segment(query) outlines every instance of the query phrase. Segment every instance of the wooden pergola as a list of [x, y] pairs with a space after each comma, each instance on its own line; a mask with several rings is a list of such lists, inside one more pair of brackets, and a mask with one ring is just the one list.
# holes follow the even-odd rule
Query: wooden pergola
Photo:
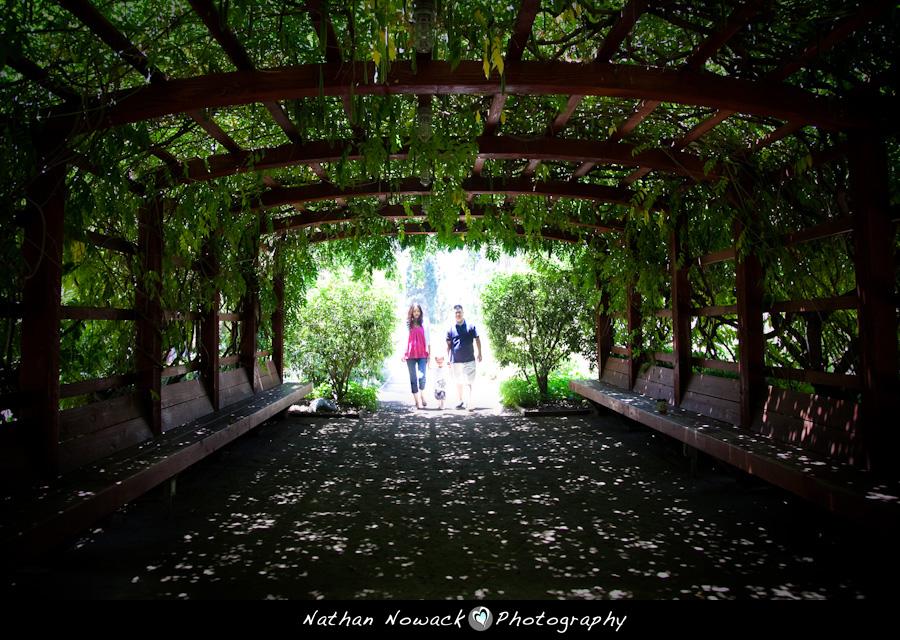
[[[362, 235], [495, 234], [627, 251], [642, 230], [633, 218], [661, 218], [670, 235], [666, 273], [668, 307], [654, 313], [671, 325], [670, 349], [642, 344], [641, 300], [628, 273], [624, 299], [607, 294], [597, 319], [600, 377], [628, 390], [647, 391], [655, 377], [672, 403], [890, 478], [897, 476], [898, 344], [896, 134], [891, 108], [896, 99], [897, 6], [885, 0], [819, 3], [737, 0], [703, 3], [633, 0], [585, 5], [526, 0], [489, 12], [477, 3], [436, 2], [436, 45], [426, 53], [408, 46], [413, 1], [380, 12], [382, 3], [245, 3], [240, 7], [204, 0], [176, 3], [161, 16], [152, 4], [63, 0], [5, 9], [21, 28], [6, 34], [5, 67], [0, 77], [8, 158], [23, 160], [5, 179], [4, 236], [21, 255], [21, 286], [0, 303], [17, 351], [18, 375], [4, 386], [0, 432], [3, 474], [11, 486], [71, 473], [268, 390], [283, 388], [285, 281], [283, 273], [263, 269], [261, 252], [291, 238], [284, 251]], [[811, 220], [779, 211], [777, 241], [802, 253], [827, 238], [847, 238], [856, 290], [826, 297], [773, 300], [762, 284], [766, 256], [748, 248], [773, 213], [753, 203], [807, 172], [830, 166], [848, 180], [849, 193], [828, 193], [840, 203]], [[850, 372], [773, 367], [764, 359], [768, 315], [849, 311], [856, 316], [858, 365]], [[66, 320], [134, 323], [134, 346], [127, 373], [62, 383], [62, 325]], [[119, 308], [110, 300], [68, 305], [62, 283], [72, 242], [137, 263], [132, 307]], [[224, 306], [217, 290], [195, 307], [165, 308], [159, 284], [190, 276], [211, 282], [228, 259], [240, 263], [247, 290]], [[734, 317], [737, 359], [699, 358], [691, 344], [697, 318]], [[182, 210], [184, 195], [201, 192], [216, 200], [218, 228], [209, 228], [187, 249], [166, 244], [167, 233], [192, 218]], [[674, 199], [715, 192], [720, 204], [742, 212], [717, 229], [709, 246], [685, 241], [705, 209], [670, 205]], [[734, 303], [696, 307], [690, 270], [724, 263], [734, 272]], [[167, 367], [164, 325], [198, 322], [196, 352], [187, 363]], [[75, 194], [122, 193], [121, 220], [72, 210]], [[517, 200], [530, 199], [566, 208], [536, 229], [518, 217]], [[850, 390], [853, 400], [777, 389], [772, 378]], [[434, 223], [432, 208], [451, 209], [441, 178], [461, 193], [450, 228]], [[462, 173], [422, 178], [423, 159], [468, 163]], [[222, 355], [221, 323], [238, 323], [241, 337], [237, 354]], [[431, 108], [437, 152], [415, 133], [417, 116]], [[61, 410], [61, 399], [126, 390], [105, 400]], [[223, 247], [221, 229], [244, 224], [249, 243]], [[269, 277], [276, 301], [270, 313], [261, 313], [259, 282]], [[184, 460], [135, 485], [138, 493], [183, 468]], [[734, 375], [723, 392], [698, 367]], [[116, 209], [97, 199], [98, 211]], [[638, 204], [652, 191], [652, 205]]]

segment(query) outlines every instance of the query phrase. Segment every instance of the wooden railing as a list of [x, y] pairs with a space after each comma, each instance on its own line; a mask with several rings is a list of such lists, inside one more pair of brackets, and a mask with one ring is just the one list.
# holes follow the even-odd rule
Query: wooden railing
[[[686, 409], [800, 445], [812, 447], [818, 452], [846, 461], [864, 463], [858, 431], [859, 407], [856, 402], [785, 390], [766, 383], [765, 379], [790, 381], [854, 391], [862, 388], [858, 375], [765, 365], [762, 325], [742, 323], [742, 313], [758, 314], [760, 322], [764, 314], [803, 314], [845, 310], [858, 311], [859, 303], [856, 295], [786, 300], [763, 305], [761, 293], [747, 290], [758, 288], [758, 277], [736, 278], [736, 304], [691, 307], [684, 303], [690, 299], [689, 265], [707, 266], [727, 261], [738, 261], [737, 250], [730, 248], [683, 260], [685, 267], [673, 273], [672, 307], [656, 311], [653, 317], [672, 320], [673, 328], [669, 344], [648, 349], [646, 344], [616, 344], [612, 335], [598, 341], [598, 354], [601, 364], [601, 380], [637, 392], [664, 398]], [[756, 352], [740, 351], [734, 361], [706, 358], [691, 352], [691, 318], [732, 316], [738, 320], [737, 343], [756, 344]], [[849, 232], [853, 226], [848, 219], [829, 221], [811, 228], [783, 235], [781, 241], [788, 245]], [[625, 320], [627, 334], [640, 336], [639, 300], [626, 296], [629, 307], [626, 312], [610, 312], [599, 318], [598, 325], [612, 329], [614, 320]], [[700, 370], [721, 371], [731, 377], [705, 376]], [[751, 360], [742, 367], [740, 353], [749, 354]], [[736, 264], [735, 273], [739, 275], [744, 266]]]

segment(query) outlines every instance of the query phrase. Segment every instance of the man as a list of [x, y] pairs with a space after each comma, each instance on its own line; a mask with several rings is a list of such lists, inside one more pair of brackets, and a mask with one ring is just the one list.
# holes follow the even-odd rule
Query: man
[[[457, 387], [460, 402], [456, 408], [460, 409], [467, 408], [470, 412], [475, 410], [472, 404], [472, 395], [476, 369], [476, 357], [473, 345], [477, 347], [477, 362], [482, 361], [480, 336], [475, 325], [465, 321], [462, 305], [454, 305], [455, 324], [451, 326], [447, 333], [447, 350]], [[468, 387], [467, 402], [463, 398], [463, 385]]]

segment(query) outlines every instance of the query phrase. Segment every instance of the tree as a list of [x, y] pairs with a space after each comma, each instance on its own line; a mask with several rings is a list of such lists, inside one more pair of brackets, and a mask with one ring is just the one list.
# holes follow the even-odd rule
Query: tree
[[442, 311], [446, 304], [441, 295], [440, 282], [441, 276], [434, 253], [429, 253], [419, 257], [414, 255], [407, 266], [405, 275], [406, 285], [404, 289], [408, 302], [418, 301], [423, 307], [427, 320], [434, 325], [442, 320]]
[[351, 380], [362, 368], [379, 366], [393, 349], [392, 338], [395, 324], [394, 309], [394, 296], [383, 287], [374, 287], [358, 282], [334, 280], [320, 285], [309, 292], [306, 303], [297, 314], [294, 330], [295, 355], [305, 375], [315, 381], [329, 380], [336, 399], [339, 403], [348, 391]]
[[547, 396], [548, 375], [574, 352], [583, 352], [593, 337], [585, 321], [591, 311], [564, 274], [506, 273], [495, 276], [485, 289], [482, 299], [482, 310], [492, 348], [501, 365], [515, 364], [528, 377], [533, 374], [542, 396]]

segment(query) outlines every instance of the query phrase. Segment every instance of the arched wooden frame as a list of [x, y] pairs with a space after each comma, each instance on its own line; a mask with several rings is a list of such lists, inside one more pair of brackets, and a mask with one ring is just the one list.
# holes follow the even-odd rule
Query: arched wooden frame
[[[848, 97], [827, 99], [783, 81], [804, 64], [845, 39], [892, 4], [883, 0], [869, 1], [789, 61], [754, 81], [702, 72], [704, 62], [762, 8], [755, 3], [739, 4], [718, 31], [709, 34], [679, 68], [652, 68], [607, 62], [650, 4], [642, 0], [630, 0], [601, 43], [594, 63], [538, 62], [521, 59], [540, 4], [535, 0], [523, 1], [510, 40], [503, 78], [495, 73], [485, 78], [481, 62], [463, 61], [454, 69], [450, 62], [424, 59], [397, 61], [377, 83], [374, 63], [342, 61], [331, 22], [317, 2], [308, 2], [310, 14], [323, 24], [324, 63], [259, 71], [210, 0], [191, 0], [191, 5], [238, 71], [170, 81], [87, 0], [66, 0], [60, 4], [148, 80], [148, 85], [84, 102], [77, 93], [53, 80], [46, 70], [23, 58], [10, 59], [10, 64], [27, 79], [37, 82], [65, 100], [66, 104], [49, 110], [42, 122], [45, 132], [60, 138], [184, 112], [230, 153], [204, 158], [177, 159], [155, 149], [170, 167], [152, 185], [135, 185], [135, 189], [156, 192], [166, 183], [208, 180], [243, 172], [306, 164], [322, 177], [321, 163], [333, 162], [338, 152], [357, 158], [353, 141], [346, 140], [327, 150], [324, 142], [299, 142], [297, 129], [278, 101], [295, 98], [339, 97], [346, 105], [352, 96], [385, 95], [415, 96], [421, 102], [443, 94], [493, 95], [471, 176], [463, 186], [470, 193], [536, 194], [628, 205], [633, 195], [627, 186], [649, 171], [662, 171], [691, 180], [716, 179], [719, 171], [684, 150], [720, 122], [738, 112], [783, 121], [757, 148], [810, 125], [847, 133], [850, 142], [842, 151], [851, 157], [854, 217], [850, 225], [856, 244], [858, 283], [860, 343], [864, 358], [861, 386], [871, 443], [897, 440], [874, 429], [879, 421], [890, 421], [897, 403], [896, 306], [892, 304], [893, 286], [882, 277], [891, 261], [895, 218], [888, 209], [884, 146], [876, 131], [880, 117], [877, 106]], [[203, 110], [255, 103], [263, 104], [291, 143], [247, 152], [238, 146]], [[566, 109], [547, 124], [548, 135], [533, 141], [493, 135], [509, 94], [569, 95]], [[639, 106], [606, 141], [554, 139], [585, 95], [641, 100]], [[706, 107], [714, 113], [665, 148], [639, 151], [621, 140], [663, 102]], [[279, 187], [261, 195], [250, 209], [384, 194], [384, 190], [322, 185]], [[525, 177], [510, 179], [498, 187], [480, 176], [485, 161], [504, 157], [529, 161]], [[304, 212], [274, 221], [274, 232], [353, 219], [336, 210], [323, 213]], [[634, 167], [634, 172], [614, 188], [577, 182], [592, 167], [606, 164]], [[529, 179], [537, 162], [552, 160], [577, 164], [570, 182], [542, 182]], [[744, 316], [762, 313], [760, 298], [752, 291], [755, 266], [745, 262], [739, 270], [745, 290], [740, 302]], [[38, 307], [45, 323], [60, 315], [59, 301], [47, 301], [31, 283], [24, 304], [29, 319]], [[54, 226], [42, 231], [26, 220], [26, 243], [57, 247], [60, 237]], [[59, 395], [52, 382], [26, 375], [21, 387], [42, 394], [50, 407]], [[54, 359], [35, 338], [27, 338], [27, 351], [52, 368]], [[158, 264], [153, 238], [158, 230], [143, 234], [138, 250]], [[587, 228], [595, 233], [620, 232], [621, 221], [599, 220]], [[757, 342], [758, 322], [742, 328], [741, 342]], [[154, 393], [153, 378], [142, 365], [141, 382], [151, 400]], [[51, 265], [37, 287], [54, 287], [58, 274]], [[424, 194], [411, 178], [398, 184], [402, 193]], [[573, 240], [566, 230], [547, 230], [546, 238]], [[746, 382], [760, 381], [759, 362], [752, 362]], [[150, 206], [144, 218], [147, 229], [158, 226]], [[51, 199], [55, 222], [61, 217], [58, 193]], [[43, 325], [28, 321], [28, 336], [37, 335]], [[398, 219], [396, 210], [386, 207], [379, 212], [386, 218]], [[428, 232], [427, 228], [410, 222], [405, 232]], [[745, 417], [755, 408], [750, 397], [741, 411]], [[897, 447], [872, 446], [873, 455]], [[355, 135], [363, 133], [352, 120], [348, 125]], [[152, 348], [152, 328], [143, 332]], [[147, 309], [144, 315], [157, 317], [159, 310]], [[121, 246], [121, 238], [102, 241]]]

